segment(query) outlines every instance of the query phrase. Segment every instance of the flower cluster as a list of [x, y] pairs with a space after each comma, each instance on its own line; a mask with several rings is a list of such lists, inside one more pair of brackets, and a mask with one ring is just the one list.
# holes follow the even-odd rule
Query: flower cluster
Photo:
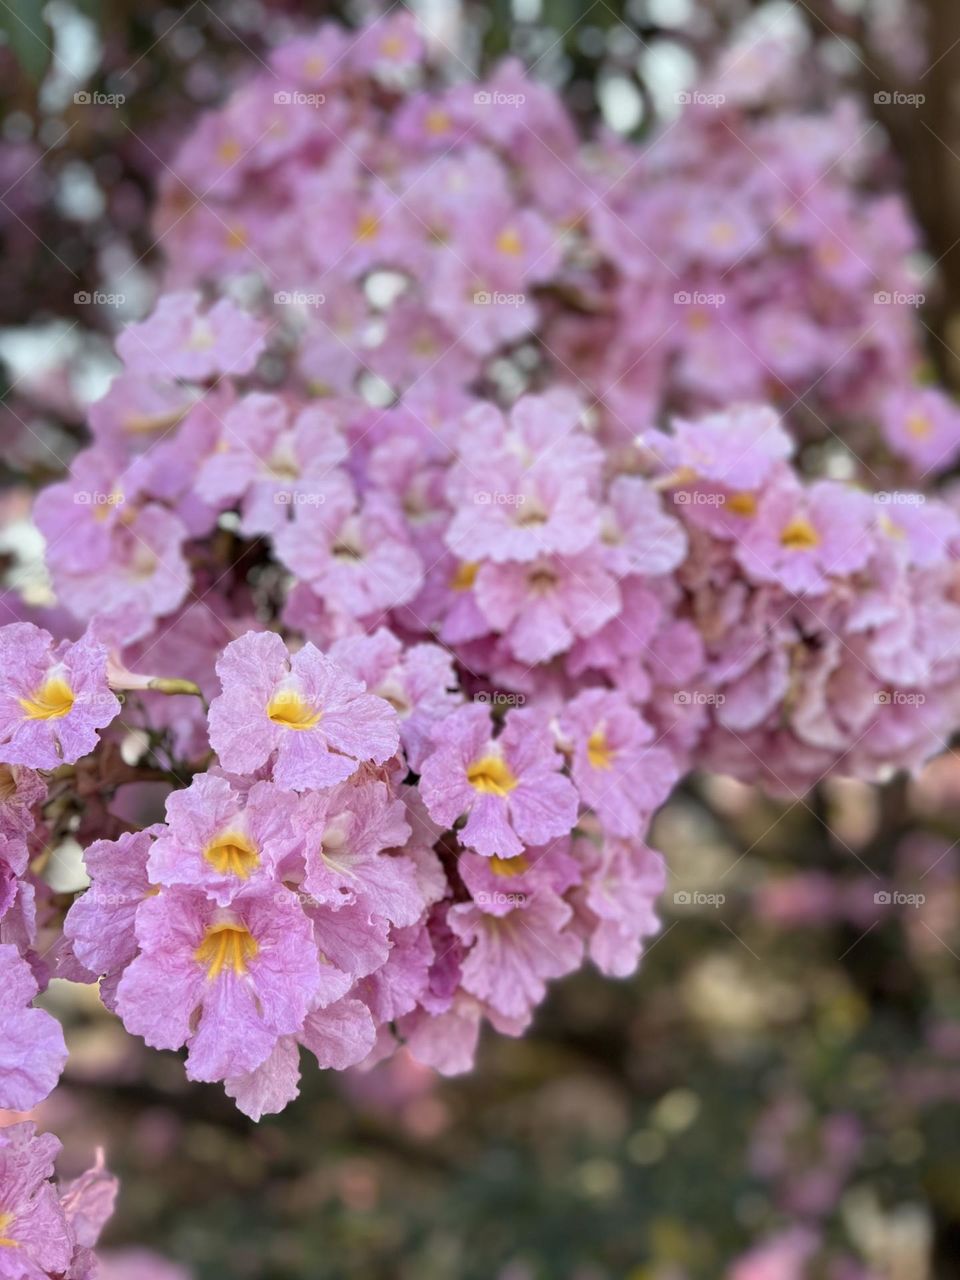
[[332, 24], [276, 49], [268, 66], [201, 123], [172, 159], [155, 225], [169, 253], [169, 288], [254, 281], [276, 304], [274, 322], [302, 332], [296, 372], [314, 395], [404, 394], [427, 421], [446, 415], [472, 383], [551, 381], [590, 395], [610, 441], [628, 444], [638, 423], [666, 412], [700, 413], [739, 401], [774, 402], [806, 440], [840, 432], [876, 464], [879, 438], [918, 476], [948, 468], [960, 453], [960, 410], [925, 378], [919, 310], [934, 286], [918, 265], [919, 238], [906, 202], [890, 188], [876, 128], [852, 98], [809, 105], [796, 52], [787, 39], [746, 37], [725, 50], [673, 119], [639, 146], [602, 134], [583, 145], [560, 99], [508, 60], [485, 82], [449, 83], [442, 52], [420, 37], [408, 13], [351, 36]]
[[[960, 717], [958, 519], [947, 504], [897, 490], [874, 494], [798, 463], [789, 418], [744, 398], [773, 390], [756, 365], [707, 342], [700, 355], [720, 361], [713, 384], [675, 344], [651, 384], [636, 353], [666, 279], [615, 232], [623, 217], [648, 227], [679, 278], [696, 259], [700, 290], [729, 272], [743, 331], [775, 348], [784, 387], [822, 371], [848, 328], [862, 325], [866, 278], [822, 227], [839, 139], [758, 123], [742, 101], [742, 126], [765, 130], [764, 154], [797, 157], [791, 183], [812, 182], [804, 213], [772, 183], [747, 183], [743, 141], [722, 142], [731, 120], [684, 116], [674, 148], [636, 161], [656, 178], [629, 195], [622, 151], [605, 143], [623, 207], [595, 200], [598, 181], [555, 97], [507, 65], [481, 90], [423, 88], [422, 43], [406, 14], [347, 36], [333, 26], [276, 51], [271, 70], [206, 119], [184, 145], [164, 207], [173, 291], [116, 343], [122, 370], [90, 414], [91, 444], [34, 505], [68, 642], [23, 621], [0, 630], [0, 759], [10, 770], [0, 798], [0, 939], [8, 952], [11, 1089], [40, 1095], [58, 1074], [63, 1049], [46, 1015], [26, 1008], [48, 974], [35, 955], [37, 895], [47, 907], [40, 925], [56, 934], [57, 912], [31, 858], [69, 834], [83, 840], [90, 886], [69, 910], [53, 952], [59, 975], [94, 982], [129, 1030], [157, 1049], [185, 1050], [190, 1078], [220, 1082], [250, 1116], [278, 1110], [297, 1094], [301, 1046], [326, 1068], [375, 1063], [399, 1046], [444, 1072], [468, 1069], [484, 1019], [506, 1034], [522, 1033], [551, 980], [590, 960], [605, 974], [628, 975], [655, 929], [663, 861], [647, 842], [652, 816], [690, 769], [713, 768], [792, 793], [832, 771], [875, 777], [935, 753]], [[561, 330], [595, 372], [610, 360], [629, 434], [549, 360]], [[163, 821], [125, 824], [107, 806], [120, 782], [143, 776], [167, 784]], [[896, 212], [855, 195], [833, 213], [861, 243], [891, 236]], [[197, 281], [255, 272], [278, 292], [202, 292]], [[832, 381], [853, 406], [870, 380], [853, 356]], [[701, 163], [733, 197], [689, 200], [693, 170]], [[951, 435], [941, 404], [923, 393], [931, 440]], [[886, 342], [909, 345], [901, 311], [890, 310]], [[898, 255], [885, 252], [874, 268], [899, 286]], [[205, 198], [175, 217], [178, 198], [200, 184]], [[778, 317], [761, 312], [760, 299], [793, 298]], [[718, 397], [735, 404], [705, 415], [694, 410]]]

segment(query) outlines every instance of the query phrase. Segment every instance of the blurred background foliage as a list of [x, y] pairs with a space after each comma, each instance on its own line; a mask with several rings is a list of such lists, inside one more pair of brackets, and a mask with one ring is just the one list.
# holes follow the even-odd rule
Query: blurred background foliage
[[[616, 983], [586, 971], [557, 986], [524, 1040], [486, 1039], [473, 1076], [442, 1082], [402, 1056], [367, 1075], [307, 1074], [300, 1103], [254, 1127], [217, 1089], [187, 1084], [173, 1055], [148, 1052], [101, 1009], [92, 991], [55, 985], [49, 999], [71, 1028], [68, 1075], [40, 1118], [68, 1140], [64, 1173], [81, 1169], [91, 1146], [103, 1141], [124, 1188], [108, 1243], [148, 1243], [189, 1266], [197, 1277], [276, 1280], [716, 1280], [754, 1242], [800, 1221], [820, 1233], [823, 1280], [950, 1280], [960, 1274], [960, 764], [949, 754], [911, 784], [896, 779], [883, 791], [837, 782], [790, 806], [725, 781], [695, 779], [673, 798], [653, 833], [671, 868], [662, 929], [636, 978]], [[199, 0], [174, 7], [156, 0], [0, 0], [0, 77], [5, 105], [0, 154], [4, 287], [0, 292], [0, 359], [6, 391], [0, 416], [6, 481], [44, 480], [49, 456], [22, 427], [40, 414], [47, 432], [81, 436], [84, 404], [105, 377], [111, 332], [149, 302], [155, 246], [148, 219], [155, 179], [188, 124], [281, 37], [324, 16], [359, 22], [371, 7], [273, 0]], [[752, 8], [745, 0], [493, 0], [489, 3], [423, 3], [473, 66], [515, 52], [565, 92], [576, 115], [638, 137], [661, 121], [674, 90], [694, 81], [699, 63]], [[879, 66], [890, 86], [924, 78], [927, 106], [908, 120], [885, 119], [945, 284], [932, 316], [932, 353], [951, 374], [957, 208], [941, 152], [930, 152], [925, 130], [952, 147], [957, 52], [948, 42], [960, 5], [815, 2], [791, 5], [839, 80], [870, 99]], [[77, 304], [77, 295], [100, 288], [120, 266], [131, 274], [127, 310]], [[77, 105], [76, 91], [125, 95], [125, 111]], [[917, 61], [914, 44], [926, 29], [933, 53]], [[4, 500], [7, 516], [21, 499], [12, 489]]]

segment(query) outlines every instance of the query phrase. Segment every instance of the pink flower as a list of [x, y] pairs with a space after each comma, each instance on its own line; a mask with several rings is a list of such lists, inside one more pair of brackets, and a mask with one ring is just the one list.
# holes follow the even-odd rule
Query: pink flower
[[282, 788], [296, 790], [329, 787], [351, 776], [365, 760], [381, 765], [396, 752], [399, 740], [396, 712], [382, 699], [364, 692], [364, 687], [309, 643], [291, 657], [282, 639], [274, 633], [249, 632], [227, 646], [216, 665], [224, 692], [212, 702], [209, 717], [210, 741], [224, 769], [239, 774], [255, 772], [274, 755], [274, 778]]
[[15, 765], [0, 764], [0, 839], [25, 836], [34, 828], [33, 808], [47, 795], [47, 785], [43, 778], [34, 770]]
[[765, 493], [755, 518], [734, 551], [747, 574], [756, 582], [776, 582], [793, 594], [817, 594], [828, 590], [829, 578], [848, 575], [866, 566], [876, 544], [872, 529], [876, 511], [868, 495], [836, 482], [821, 481], [804, 490], [797, 485], [783, 484]]
[[150, 316], [143, 322], [126, 326], [117, 341], [117, 351], [129, 373], [204, 382], [227, 374], [240, 375], [251, 372], [265, 345], [264, 326], [226, 298], [218, 301], [204, 314], [200, 312], [201, 299], [199, 293], [167, 294], [160, 298]]
[[616, 582], [604, 566], [602, 552], [592, 549], [575, 556], [543, 556], [528, 564], [484, 564], [477, 574], [475, 586], [477, 604], [491, 626], [503, 634], [511, 651], [520, 662], [529, 664], [544, 663], [570, 647], [575, 638], [592, 635], [616, 614], [620, 606], [620, 597]]
[[137, 911], [136, 930], [141, 952], [125, 971], [117, 990], [117, 1009], [129, 1032], [142, 1036], [151, 1047], [175, 1049], [188, 1044], [187, 1075], [194, 1080], [215, 1081], [253, 1071], [266, 1059], [280, 1036], [293, 1034], [301, 1027], [320, 982], [319, 964], [311, 927], [294, 894], [277, 885], [251, 885], [237, 892], [228, 909], [220, 908], [201, 891], [177, 886], [146, 900]]
[[247, 536], [280, 529], [299, 505], [322, 505], [328, 492], [341, 477], [335, 466], [345, 457], [345, 445], [332, 416], [320, 408], [304, 408], [291, 423], [290, 407], [278, 396], [256, 393], [243, 398], [224, 415], [219, 447], [202, 465], [196, 479], [197, 490], [204, 499], [216, 505], [242, 500], [243, 515], [241, 529]]
[[334, 908], [356, 904], [398, 926], [410, 926], [420, 920], [425, 903], [417, 881], [416, 866], [399, 851], [411, 835], [402, 800], [392, 798], [383, 782], [367, 781], [341, 784], [329, 797], [312, 794], [303, 797], [298, 814], [298, 830], [308, 832], [302, 837], [307, 870], [302, 885], [316, 903]]
[[508, 712], [502, 734], [494, 739], [489, 712], [485, 706], [471, 705], [456, 711], [439, 723], [433, 736], [434, 751], [423, 761], [419, 788], [431, 819], [448, 827], [465, 814], [468, 820], [459, 834], [462, 843], [486, 856], [514, 857], [522, 853], [525, 845], [541, 845], [570, 831], [577, 818], [577, 802], [575, 788], [560, 772], [563, 762], [541, 717], [533, 712], [514, 709]]
[[422, 563], [409, 538], [405, 523], [395, 505], [385, 497], [369, 493], [359, 505], [347, 483], [329, 490], [323, 504], [298, 506], [293, 520], [279, 531], [275, 540], [278, 558], [306, 581], [330, 609], [359, 619], [411, 601], [422, 584]]
[[55, 1159], [61, 1148], [57, 1139], [49, 1134], [37, 1135], [33, 1123], [21, 1123], [0, 1130], [0, 1274], [7, 1280], [41, 1280], [45, 1277], [66, 1275], [74, 1258], [75, 1240], [52, 1182]]
[[522, 854], [512, 858], [486, 857], [464, 850], [459, 853], [457, 865], [459, 873], [474, 902], [490, 915], [505, 915], [518, 904], [544, 889], [561, 896], [581, 881], [581, 864], [570, 854], [570, 837], [565, 835], [540, 848], [529, 848]]
[[148, 633], [155, 618], [169, 614], [181, 604], [191, 588], [191, 573], [182, 549], [187, 532], [181, 521], [165, 507], [153, 503], [109, 523], [109, 541], [104, 559], [76, 565], [69, 557], [68, 544], [60, 539], [48, 550], [48, 564], [59, 599], [78, 619], [111, 620], [117, 643], [131, 643]]
[[300, 1045], [312, 1052], [320, 1068], [342, 1070], [363, 1061], [374, 1047], [376, 1028], [368, 1009], [360, 1000], [347, 998], [338, 1000], [308, 1014], [298, 1035], [281, 1038], [265, 1061], [252, 1072], [225, 1080], [225, 1090], [244, 1114], [257, 1121], [265, 1114], [278, 1113], [299, 1094], [299, 1073]]
[[641, 835], [655, 809], [666, 800], [679, 776], [671, 752], [652, 743], [653, 731], [622, 694], [597, 689], [584, 691], [569, 704], [560, 719], [560, 731], [572, 747], [572, 776], [583, 804], [593, 809], [610, 834], [626, 837]]
[[532, 470], [516, 463], [478, 476], [460, 477], [456, 486], [458, 506], [445, 536], [448, 547], [463, 560], [530, 561], [545, 553], [578, 553], [595, 541], [599, 532], [599, 513], [583, 479], [552, 471], [546, 466]]
[[620, 840], [607, 840], [600, 849], [591, 841], [582, 839], [574, 845], [583, 862], [584, 887], [577, 892], [578, 924], [585, 926], [589, 957], [601, 972], [616, 977], [624, 977], [634, 972], [640, 957], [644, 939], [657, 933], [661, 927], [655, 911], [656, 900], [664, 889], [666, 871], [662, 855], [644, 845]]
[[159, 824], [136, 832], [122, 834], [115, 840], [95, 840], [84, 852], [84, 864], [91, 881], [90, 887], [71, 906], [64, 923], [64, 934], [74, 956], [93, 978], [102, 977], [101, 996], [112, 1006], [118, 977], [139, 951], [135, 930], [136, 911], [140, 904], [155, 891], [148, 878], [147, 863], [153, 837], [163, 829]]
[[[0, 1107], [24, 1112], [43, 1100], [55, 1087], [66, 1062], [67, 1050], [59, 1023], [48, 1012], [30, 1007], [39, 989], [28, 965], [20, 956], [15, 945], [0, 945]], [[0, 1202], [0, 1221], [4, 1206]]]
[[50, 634], [29, 623], [13, 623], [0, 629], [0, 762], [34, 768], [53, 769], [64, 763], [72, 763], [96, 747], [99, 730], [109, 724], [120, 711], [120, 703], [108, 687], [106, 674], [107, 648], [86, 638], [71, 643], [64, 641], [55, 647]]
[[656, 575], [670, 572], [683, 561], [687, 548], [687, 537], [679, 522], [663, 510], [661, 497], [644, 481], [637, 477], [619, 476], [610, 485], [608, 505], [603, 515], [602, 541], [606, 549], [606, 563], [611, 572], [620, 577], [630, 574]]
[[561, 977], [575, 969], [582, 959], [582, 942], [568, 927], [572, 918], [571, 908], [557, 895], [545, 892], [525, 900], [505, 915], [494, 917], [470, 903], [453, 906], [448, 913], [448, 922], [454, 933], [469, 949], [462, 963], [462, 984], [464, 989], [507, 1018], [526, 1021], [535, 1005], [543, 999], [548, 979]]
[[921, 475], [948, 470], [960, 454], [960, 407], [950, 395], [934, 387], [913, 387], [895, 391], [886, 398], [883, 404], [881, 421], [885, 437], [893, 449], [909, 460]]
[[296, 797], [268, 782], [257, 782], [243, 796], [224, 778], [208, 774], [196, 775], [188, 789], [171, 792], [166, 801], [166, 826], [162, 826], [149, 854], [148, 873], [152, 884], [200, 886], [220, 905], [225, 907], [244, 884], [273, 879], [279, 865], [298, 848], [302, 835], [296, 822]]
[[387, 629], [381, 628], [370, 636], [353, 636], [336, 641], [330, 648], [330, 657], [348, 673], [364, 683], [369, 692], [386, 700], [394, 707], [400, 719], [400, 736], [410, 767], [416, 771], [429, 747], [433, 724], [461, 704], [452, 655], [438, 645], [427, 643], [405, 646]]
[[783, 428], [780, 415], [768, 407], [744, 404], [725, 412], [707, 415], [696, 420], [673, 419], [671, 435], [649, 432], [643, 439], [668, 469], [689, 474], [690, 479], [717, 482], [735, 490], [755, 490], [766, 480], [777, 464], [790, 458], [794, 447], [790, 436]]

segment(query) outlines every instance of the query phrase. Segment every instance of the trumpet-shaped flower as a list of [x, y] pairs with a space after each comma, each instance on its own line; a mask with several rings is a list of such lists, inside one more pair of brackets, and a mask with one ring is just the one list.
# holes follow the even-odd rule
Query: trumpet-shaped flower
[[249, 632], [226, 647], [216, 666], [224, 692], [211, 703], [209, 719], [211, 743], [225, 769], [237, 773], [253, 773], [274, 757], [274, 778], [282, 788], [294, 790], [329, 787], [349, 777], [367, 760], [380, 765], [397, 751], [399, 737], [396, 712], [385, 700], [366, 693], [362, 685], [309, 643], [291, 657], [282, 639], [277, 634]]
[[13, 623], [0, 629], [0, 759], [4, 764], [50, 769], [75, 761], [97, 746], [98, 731], [110, 723], [120, 711], [120, 703], [107, 685], [107, 649], [86, 637], [74, 643], [63, 642], [55, 646], [50, 634], [29, 623]]

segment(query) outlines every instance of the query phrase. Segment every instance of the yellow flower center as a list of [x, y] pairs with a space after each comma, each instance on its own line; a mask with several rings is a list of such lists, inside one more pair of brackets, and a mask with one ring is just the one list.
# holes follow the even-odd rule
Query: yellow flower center
[[241, 155], [241, 147], [238, 141], [231, 138], [222, 141], [217, 149], [217, 155], [219, 159], [225, 166], [233, 163], [239, 159]]
[[232, 875], [245, 880], [259, 864], [260, 860], [257, 848], [244, 834], [234, 831], [226, 831], [215, 837], [207, 845], [204, 850], [204, 857], [221, 875]]
[[392, 58], [396, 58], [402, 55], [405, 47], [403, 39], [398, 35], [393, 34], [386, 37], [380, 42], [380, 50], [383, 55]]
[[316, 709], [294, 690], [281, 690], [276, 693], [267, 706], [266, 711], [268, 718], [274, 723], [288, 729], [297, 730], [310, 730], [320, 721], [322, 712]]
[[130, 434], [141, 435], [170, 428], [177, 424], [185, 415], [185, 409], [178, 408], [154, 415], [133, 413], [123, 421], [123, 429]]
[[4, 1234], [14, 1219], [14, 1215], [8, 1212], [0, 1213], [0, 1247], [19, 1248], [19, 1244], [13, 1239]]
[[478, 792], [500, 796], [505, 796], [517, 786], [517, 779], [501, 757], [492, 754], [480, 758], [467, 767], [467, 779]]
[[919, 439], [927, 438], [932, 434], [933, 428], [930, 418], [921, 412], [913, 412], [908, 415], [906, 422], [906, 429], [909, 435]]
[[713, 224], [710, 229], [710, 238], [715, 245], [719, 247], [724, 247], [730, 245], [736, 237], [736, 229], [733, 223], [726, 221], [721, 221]]
[[379, 224], [379, 220], [377, 216], [369, 211], [361, 214], [357, 221], [356, 230], [356, 237], [358, 241], [368, 241], [374, 238], [378, 232]]
[[425, 118], [425, 126], [428, 133], [437, 136], [442, 135], [449, 131], [452, 122], [450, 117], [446, 112], [439, 108], [433, 108], [427, 114]]
[[224, 239], [225, 248], [237, 250], [245, 248], [248, 244], [248, 236], [245, 228], [242, 225], [236, 224], [227, 228]]
[[480, 566], [478, 562], [462, 562], [457, 568], [450, 582], [451, 589], [458, 591], [470, 590], [473, 586]]
[[820, 537], [817, 531], [808, 519], [798, 516], [791, 520], [784, 528], [780, 537], [781, 545], [790, 550], [809, 550], [820, 544]]
[[529, 862], [525, 856], [521, 855], [510, 858], [503, 858], [495, 855], [490, 860], [490, 867], [495, 875], [506, 878], [511, 878], [522, 874], [529, 870]]
[[20, 698], [19, 701], [27, 719], [38, 720], [50, 720], [63, 718], [69, 714], [75, 704], [75, 695], [66, 681], [59, 676], [49, 678], [26, 698]]
[[206, 968], [208, 980], [214, 980], [227, 968], [231, 968], [239, 977], [247, 974], [247, 962], [257, 955], [259, 949], [258, 944], [246, 926], [224, 923], [208, 927], [200, 944], [196, 949], [194, 955], [197, 962]]
[[598, 726], [590, 736], [587, 742], [587, 754], [590, 765], [596, 769], [609, 770], [617, 753], [609, 746], [603, 726]]
[[757, 497], [752, 493], [745, 491], [728, 495], [725, 500], [725, 506], [734, 514], [745, 517], [752, 517], [757, 511]]
[[506, 228], [497, 236], [496, 247], [499, 252], [512, 256], [520, 256], [523, 250], [523, 244], [518, 232], [513, 228]]

